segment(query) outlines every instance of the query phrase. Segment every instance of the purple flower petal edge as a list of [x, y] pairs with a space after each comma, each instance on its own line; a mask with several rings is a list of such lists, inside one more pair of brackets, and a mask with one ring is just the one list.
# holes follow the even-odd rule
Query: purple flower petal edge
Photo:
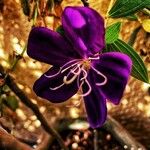
[[[130, 57], [122, 53], [118, 52], [110, 52], [102, 54], [99, 60], [100, 61], [94, 61], [93, 66], [98, 70], [104, 74], [107, 78], [107, 83], [104, 85], [100, 87], [101, 91], [102, 91], [106, 98], [113, 102], [115, 104], [119, 104], [121, 98], [125, 89], [127, 82], [131, 72], [132, 64]], [[104, 79], [103, 78], [99, 78], [95, 73], [95, 77], [94, 78], [98, 81], [96, 82], [100, 82]]]
[[74, 58], [78, 58], [79, 56], [72, 48], [70, 44], [66, 40], [65, 38], [58, 33], [51, 30], [47, 28], [41, 27], [34, 27], [31, 31], [29, 36], [27, 50], [27, 54], [34, 59], [53, 65], [58, 66], [60, 66]]
[[104, 48], [105, 44], [105, 34], [104, 21], [102, 17], [94, 10], [88, 7], [66, 7], [62, 15], [62, 23], [65, 33], [65, 34], [68, 39], [73, 45], [73, 46], [78, 53], [84, 58], [97, 53], [101, 51]]

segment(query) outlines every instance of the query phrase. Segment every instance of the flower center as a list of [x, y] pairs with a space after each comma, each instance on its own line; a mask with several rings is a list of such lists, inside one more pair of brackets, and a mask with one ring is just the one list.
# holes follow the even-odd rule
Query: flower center
[[88, 80], [87, 81], [88, 71], [91, 69], [98, 75], [104, 78], [103, 82], [99, 83], [95, 83], [97, 87], [98, 86], [101, 86], [106, 84], [107, 82], [107, 77], [102, 73], [94, 67], [93, 68], [92, 61], [93, 60], [99, 60], [100, 58], [100, 54], [96, 55], [93, 55], [95, 56], [84, 59], [77, 59], [70, 61], [63, 65], [57, 73], [53, 75], [44, 75], [48, 78], [52, 78], [57, 76], [63, 73], [67, 72], [65, 76], [63, 78], [62, 84], [58, 86], [54, 87], [50, 87], [50, 90], [56, 90], [60, 88], [65, 85], [68, 85], [72, 83], [76, 80], [77, 81], [77, 85], [80, 91], [80, 89], [82, 89], [83, 84], [86, 84], [88, 88], [87, 92], [84, 93], [79, 96], [84, 97], [90, 94], [92, 89], [92, 88]]
[[83, 67], [87, 72], [91, 67], [91, 60], [87, 59], [88, 60], [83, 60], [82, 65], [83, 63]]

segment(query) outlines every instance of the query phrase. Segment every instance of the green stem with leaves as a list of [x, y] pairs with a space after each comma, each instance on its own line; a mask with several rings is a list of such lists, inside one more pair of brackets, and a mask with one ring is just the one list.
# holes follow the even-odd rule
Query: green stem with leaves
[[17, 64], [22, 57], [23, 59], [23, 56], [27, 48], [27, 43], [23, 49], [22, 53], [15, 58], [12, 64], [10, 71], [14, 71], [17, 65]]

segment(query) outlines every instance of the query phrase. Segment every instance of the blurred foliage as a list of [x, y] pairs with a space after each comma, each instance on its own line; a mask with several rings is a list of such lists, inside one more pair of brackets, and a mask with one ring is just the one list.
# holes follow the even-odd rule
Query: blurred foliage
[[8, 96], [6, 100], [5, 99], [7, 106], [8, 104], [8, 108], [9, 106], [14, 112], [19, 106], [19, 105], [18, 101], [15, 96]]
[[121, 17], [125, 17], [133, 14], [138, 11], [143, 9], [144, 8], [148, 6], [150, 6], [150, 1], [148, 0], [143, 0], [145, 1], [139, 0], [133, 0], [135, 1], [129, 0], [116, 0], [115, 4], [113, 6], [109, 12], [109, 15], [112, 17], [116, 18]]

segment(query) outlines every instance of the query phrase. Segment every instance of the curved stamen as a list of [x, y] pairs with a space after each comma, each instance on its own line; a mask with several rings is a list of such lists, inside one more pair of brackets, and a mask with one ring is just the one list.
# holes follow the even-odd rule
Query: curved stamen
[[[81, 73], [81, 67], [80, 69], [81, 64], [78, 64], [76, 67], [71, 70], [71, 73], [78, 75]], [[75, 71], [78, 69], [78, 71], [76, 73]]]
[[56, 90], [62, 87], [63, 85], [64, 87], [64, 83], [62, 83], [62, 84], [53, 88], [51, 87], [48, 88], [51, 90]]
[[80, 69], [82, 70], [84, 75], [83, 76], [80, 80], [81, 81], [87, 78], [87, 71], [83, 68]]
[[61, 70], [61, 67], [58, 72], [52, 75], [48, 75], [44, 74], [45, 77], [50, 78], [54, 77], [60, 74]]
[[[72, 65], [68, 67], [61, 71], [64, 72], [70, 68], [71, 67], [72, 67], [77, 64], [81, 61], [83, 60], [81, 59], [75, 59], [73, 60], [72, 60], [68, 62], [61, 67], [62, 69], [71, 63], [73, 63]], [[74, 63], [75, 61], [77, 63]]]
[[78, 95], [84, 97], [90, 94], [92, 90], [90, 83], [89, 84], [88, 80], [85, 80], [85, 82], [83, 81], [80, 86], [81, 88], [83, 84], [86, 83], [87, 84], [89, 89], [88, 90], [86, 93], [80, 94]]
[[74, 76], [69, 80], [67, 80], [68, 76], [70, 75], [71, 71], [70, 71], [67, 76], [64, 76], [63, 81], [63, 82], [65, 82], [60, 85], [56, 87], [52, 88], [50, 87], [51, 90], [56, 90], [62, 87], [62, 86], [66, 84], [70, 84], [76, 79], [77, 75], [75, 73]]
[[67, 65], [74, 62], [82, 60], [83, 59], [75, 59], [73, 60], [72, 60], [64, 64], [61, 68], [63, 68]]
[[[85, 59], [78, 59], [72, 60], [63, 65], [56, 74], [52, 75], [44, 75], [48, 78], [51, 78], [56, 76], [60, 74], [60, 73], [64, 73], [65, 71], [69, 70], [69, 73], [65, 76], [63, 78], [63, 83], [61, 85], [54, 87], [55, 88], [50, 87], [51, 90], [56, 90], [60, 88], [66, 84], [67, 85], [71, 84], [73, 82], [77, 79], [77, 85], [80, 90], [83, 85], [83, 84], [87, 84], [87, 91], [85, 93], [81, 94], [79, 94], [79, 96], [84, 97], [90, 94], [92, 90], [92, 88], [87, 78], [88, 75], [87, 70], [91, 68], [90, 67], [99, 75], [104, 78], [104, 81], [100, 83], [96, 83], [97, 86], [101, 86], [106, 84], [107, 82], [107, 77], [102, 73], [92, 66], [90, 63], [93, 60], [99, 60], [100, 58], [100, 54], [94, 56], [92, 57], [88, 57], [90, 58], [83, 60]], [[81, 79], [80, 80], [80, 75], [82, 71], [83, 73], [83, 75]], [[80, 103], [80, 102], [76, 104], [72, 106], [74, 106], [77, 107]], [[70, 80], [69, 77], [70, 75], [73, 75]], [[69, 106], [69, 107], [73, 107], [71, 106]], [[80, 83], [81, 80], [81, 85]]]
[[[64, 76], [63, 81], [65, 84], [71, 84], [78, 76], [81, 72], [81, 69], [79, 63], [77, 66], [72, 69], [71, 70], [68, 74], [67, 76]], [[67, 80], [67, 79], [71, 73], [74, 75], [70, 80]], [[74, 71], [78, 68], [79, 69], [77, 73]]]
[[91, 67], [96, 73], [104, 78], [104, 81], [101, 83], [96, 83], [97, 86], [105, 85], [107, 82], [107, 77], [102, 73], [92, 66]]
[[62, 73], [66, 71], [72, 67], [76, 65], [80, 64], [80, 62], [77, 62], [71, 65], [66, 68], [62, 67], [65, 68], [60, 72]]
[[87, 59], [92, 60], [97, 60], [101, 58], [98, 56], [96, 57], [90, 57]]
[[80, 75], [78, 75], [77, 80], [77, 85], [79, 89], [80, 86]]
[[76, 79], [78, 75], [74, 74], [74, 75], [70, 80], [66, 79], [68, 78], [68, 76], [64, 76], [63, 81], [65, 84], [70, 84]]
[[[48, 75], [44, 74], [45, 77], [50, 78], [54, 77], [60, 74], [61, 73], [65, 72], [67, 70], [71, 67], [75, 66], [76, 65], [80, 63], [76, 61], [81, 61], [81, 59], [74, 59], [76, 60], [72, 60], [68, 62], [61, 67], [60, 68], [57, 73], [56, 73], [52, 75]], [[63, 70], [62, 69], [67, 65], [71, 63], [74, 63], [72, 62], [77, 62], [68, 67]]]

